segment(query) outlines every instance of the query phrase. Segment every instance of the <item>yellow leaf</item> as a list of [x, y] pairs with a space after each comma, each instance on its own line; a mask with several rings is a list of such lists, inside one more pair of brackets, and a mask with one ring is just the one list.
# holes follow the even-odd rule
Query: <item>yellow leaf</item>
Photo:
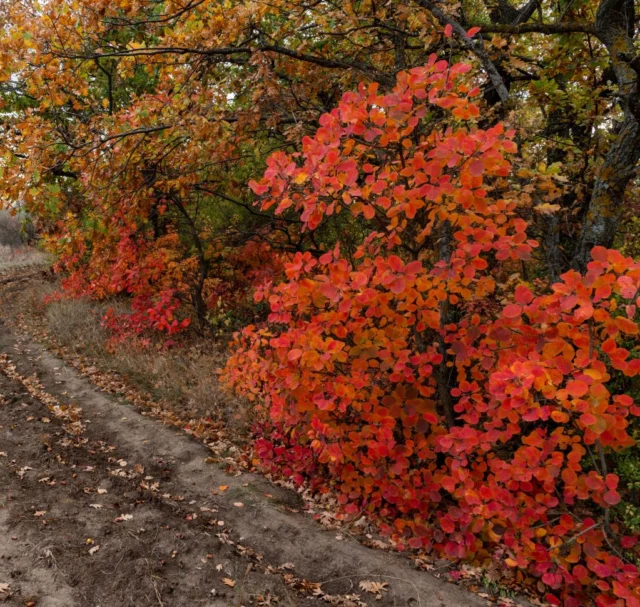
[[547, 215], [555, 213], [561, 209], [560, 205], [556, 204], [544, 203], [534, 207], [534, 210], [538, 213]]

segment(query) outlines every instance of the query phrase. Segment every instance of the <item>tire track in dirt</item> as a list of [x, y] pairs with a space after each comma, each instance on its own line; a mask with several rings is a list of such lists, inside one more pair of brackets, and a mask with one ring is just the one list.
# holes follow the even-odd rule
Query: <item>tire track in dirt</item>
[[[354, 542], [338, 541], [307, 516], [290, 512], [299, 502], [298, 496], [250, 473], [232, 477], [205, 461], [211, 452], [185, 434], [165, 426], [100, 391], [70, 367], [28, 338], [16, 336], [0, 321], [0, 349], [16, 368], [5, 362], [5, 374], [0, 376], [0, 393], [6, 397], [0, 408], [0, 451], [8, 454], [0, 459], [0, 495], [6, 496], [0, 504], [0, 581], [10, 583], [12, 593], [7, 604], [53, 607], [183, 606], [318, 605], [322, 604], [439, 607], [474, 607], [487, 604], [483, 599], [413, 568], [402, 557], [369, 549]], [[379, 600], [358, 588], [360, 580], [386, 581], [389, 587]], [[46, 574], [48, 582], [38, 585], [38, 577]], [[80, 410], [63, 407], [71, 403]]]

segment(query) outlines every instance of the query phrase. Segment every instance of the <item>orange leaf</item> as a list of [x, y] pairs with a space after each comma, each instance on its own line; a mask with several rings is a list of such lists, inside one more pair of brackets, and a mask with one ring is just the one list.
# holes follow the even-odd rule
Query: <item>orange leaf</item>
[[618, 329], [624, 333], [631, 334], [638, 334], [638, 325], [634, 322], [624, 317], [620, 316], [615, 318], [615, 323]]

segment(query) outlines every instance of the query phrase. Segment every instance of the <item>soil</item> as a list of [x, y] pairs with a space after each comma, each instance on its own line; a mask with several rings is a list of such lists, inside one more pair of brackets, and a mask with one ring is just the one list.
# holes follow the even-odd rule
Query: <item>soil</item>
[[[299, 496], [251, 473], [226, 474], [218, 464], [210, 462], [211, 450], [182, 431], [167, 426], [102, 391], [27, 335], [19, 334], [0, 319], [0, 604], [34, 607], [155, 607], [280, 605], [284, 606], [359, 605], [434, 607], [474, 607], [488, 604], [485, 600], [412, 567], [408, 560], [387, 552], [373, 550], [347, 538], [340, 541], [302, 511]], [[387, 583], [379, 598], [359, 587], [361, 581]]]

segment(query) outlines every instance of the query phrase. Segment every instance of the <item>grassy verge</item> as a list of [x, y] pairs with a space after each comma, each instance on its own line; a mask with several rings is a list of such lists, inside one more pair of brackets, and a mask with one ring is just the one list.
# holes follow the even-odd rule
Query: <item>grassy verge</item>
[[8, 273], [24, 269], [34, 268], [46, 264], [48, 260], [48, 256], [41, 251], [33, 247], [22, 246], [16, 247], [5, 245], [0, 245], [0, 274]]
[[[108, 308], [114, 306], [82, 299], [63, 299], [44, 304], [44, 300], [59, 289], [55, 281], [32, 280], [25, 284], [4, 290], [0, 308], [6, 321], [16, 323], [49, 345], [54, 345], [66, 359], [90, 374], [109, 374], [111, 384], [116, 386], [119, 381], [143, 392], [182, 422], [192, 427], [206, 420], [211, 420], [219, 427], [218, 438], [230, 438], [236, 443], [243, 442], [250, 420], [250, 412], [244, 403], [222, 390], [218, 383], [217, 370], [225, 364], [226, 344], [192, 335], [187, 335], [179, 346], [167, 349], [158, 344], [143, 348], [134, 342], [126, 341], [110, 348], [108, 331], [102, 327], [101, 320]], [[125, 303], [115, 305], [124, 310]]]

